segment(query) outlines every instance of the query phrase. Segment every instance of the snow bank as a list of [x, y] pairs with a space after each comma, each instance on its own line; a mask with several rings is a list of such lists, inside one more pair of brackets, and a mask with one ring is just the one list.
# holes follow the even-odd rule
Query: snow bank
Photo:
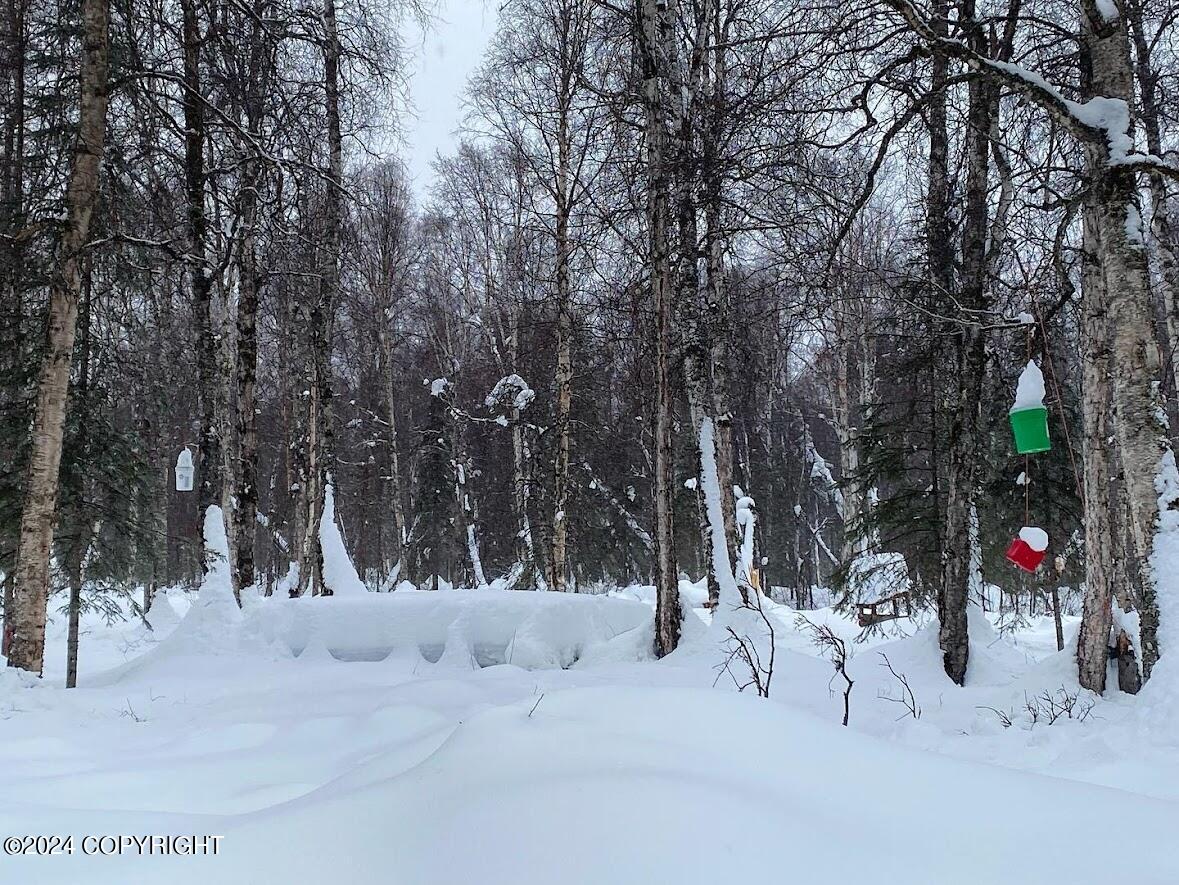
[[416, 593], [368, 594], [362, 598], [303, 598], [295, 600], [268, 600], [248, 615], [260, 630], [264, 628], [295, 655], [314, 642], [322, 642], [334, 657], [343, 660], [381, 660], [393, 651], [413, 646], [430, 662], [468, 649], [480, 666], [508, 663], [528, 669], [570, 666], [595, 647], [646, 624], [653, 617], [650, 608], [640, 602], [605, 596], [498, 591], [491, 589], [450, 593]]
[[[1118, 876], [1139, 883], [1174, 883], [1173, 805], [1091, 786], [902, 749], [757, 698], [699, 689], [608, 686], [543, 692], [465, 716], [423, 759], [400, 749], [360, 760], [345, 776], [264, 812], [207, 819], [204, 827], [224, 835], [219, 858], [134, 857], [90, 859], [87, 882], [251, 883], [314, 882], [507, 885], [673, 883], [677, 885], [776, 881], [871, 882], [875, 885], [1040, 885], [1047, 882], [1097, 883], [1102, 866], [1077, 846], [1109, 844], [1110, 807], [1117, 807], [1119, 824], [1135, 834], [1135, 851], [1117, 853]], [[37, 859], [41, 867], [67, 882], [75, 858]], [[749, 747], [776, 748], [777, 752], [740, 752]], [[413, 720], [419, 728], [433, 723], [419, 715]]]

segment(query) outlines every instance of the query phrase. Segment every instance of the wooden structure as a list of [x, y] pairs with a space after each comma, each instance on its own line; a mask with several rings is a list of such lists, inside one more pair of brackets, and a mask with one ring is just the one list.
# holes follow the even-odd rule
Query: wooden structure
[[903, 617], [910, 617], [912, 613], [910, 595], [908, 591], [903, 591], [881, 598], [873, 602], [863, 602], [857, 603], [857, 619], [860, 627], [869, 627], [879, 623]]

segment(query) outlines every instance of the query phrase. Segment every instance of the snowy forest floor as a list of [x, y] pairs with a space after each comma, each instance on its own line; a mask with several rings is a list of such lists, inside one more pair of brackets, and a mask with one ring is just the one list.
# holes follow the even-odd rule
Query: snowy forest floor
[[[18, 883], [395, 883], [403, 885], [776, 882], [923, 883], [1179, 883], [1179, 715], [1166, 680], [1156, 678], [1138, 698], [1080, 696], [1072, 714], [1047, 725], [1039, 697], [1077, 694], [1070, 647], [1057, 654], [1050, 618], [1002, 637], [974, 612], [969, 685], [956, 688], [942, 676], [935, 629], [897, 621], [901, 634], [853, 644], [850, 728], [842, 728], [842, 683], [788, 608], [770, 610], [778, 646], [770, 700], [735, 691], [719, 636], [697, 623], [674, 656], [650, 661], [650, 588], [628, 588], [608, 598], [496, 592], [401, 593], [349, 599], [252, 601], [238, 622], [180, 618], [192, 603], [174, 590], [153, 634], [134, 619], [109, 625], [95, 615], [83, 619], [80, 689], [63, 690], [64, 615], [53, 617], [45, 683], [32, 687], [13, 670], [0, 672], [0, 835], [221, 835], [217, 857], [83, 855], [0, 859], [0, 881]], [[830, 609], [804, 614], [851, 640], [859, 628]], [[920, 719], [911, 714], [900, 675], [908, 682]]]

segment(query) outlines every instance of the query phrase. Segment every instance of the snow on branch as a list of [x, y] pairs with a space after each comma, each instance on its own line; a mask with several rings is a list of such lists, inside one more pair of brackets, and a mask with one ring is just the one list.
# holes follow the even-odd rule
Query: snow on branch
[[960, 40], [940, 35], [927, 18], [911, 0], [883, 0], [887, 5], [902, 16], [912, 31], [922, 39], [933, 52], [961, 61], [969, 68], [1004, 84], [1013, 92], [1022, 96], [1048, 112], [1061, 125], [1079, 139], [1105, 145], [1108, 165], [1162, 174], [1179, 180], [1179, 167], [1157, 156], [1135, 152], [1131, 132], [1131, 114], [1127, 103], [1121, 99], [1097, 96], [1083, 102], [1070, 100], [1038, 74], [1022, 66], [994, 59], [977, 52]]
[[507, 407], [520, 411], [525, 410], [535, 400], [535, 392], [520, 375], [513, 373], [500, 379], [486, 398], [485, 405], [490, 409]]

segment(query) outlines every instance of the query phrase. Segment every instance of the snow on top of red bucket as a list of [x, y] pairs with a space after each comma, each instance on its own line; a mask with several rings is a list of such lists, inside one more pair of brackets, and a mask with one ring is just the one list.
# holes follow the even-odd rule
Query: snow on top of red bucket
[[1047, 549], [1049, 541], [1048, 535], [1046, 531], [1038, 527], [1030, 526], [1024, 526], [1019, 533], [1019, 538], [1025, 542], [1032, 550], [1037, 552], [1042, 553]]

